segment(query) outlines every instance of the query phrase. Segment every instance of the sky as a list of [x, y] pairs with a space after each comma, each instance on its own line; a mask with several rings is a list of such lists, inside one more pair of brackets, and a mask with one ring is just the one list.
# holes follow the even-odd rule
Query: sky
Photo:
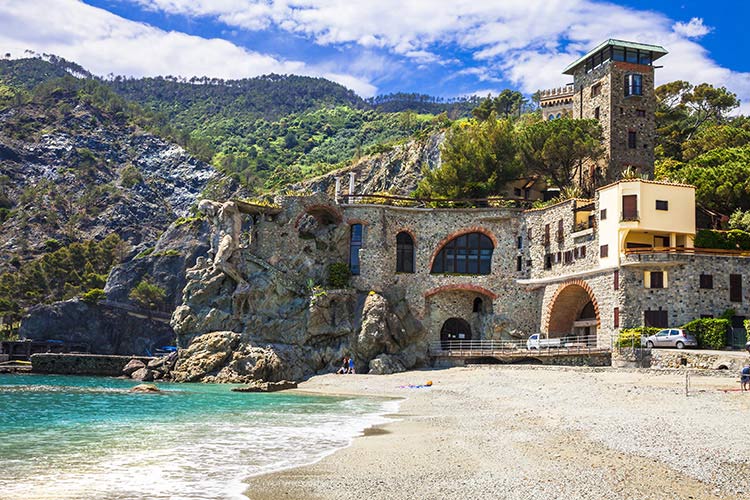
[[616, 2], [594, 0], [63, 0], [0, 0], [0, 53], [23, 58], [26, 50], [57, 55], [78, 63], [98, 75], [156, 76], [161, 75], [242, 78], [272, 73], [320, 76], [342, 84], [364, 97], [395, 92], [415, 92], [444, 97], [496, 94], [506, 87], [528, 93], [570, 83], [570, 77], [561, 74], [563, 68], [608, 37], [661, 45], [670, 53], [658, 61], [657, 84], [679, 79], [728, 87], [742, 100], [741, 113], [750, 114], [750, 39], [745, 32], [750, 14], [750, 0], [620, 0]]

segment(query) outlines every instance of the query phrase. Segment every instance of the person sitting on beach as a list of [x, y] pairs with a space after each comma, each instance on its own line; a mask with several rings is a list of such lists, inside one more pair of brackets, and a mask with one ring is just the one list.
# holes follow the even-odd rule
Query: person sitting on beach
[[355, 367], [353, 358], [349, 358], [348, 365], [348, 371], [347, 373], [353, 374], [357, 373], [355, 371]]
[[350, 361], [348, 357], [345, 356], [343, 359], [342, 365], [336, 373], [339, 374], [344, 374], [348, 373]]
[[750, 365], [745, 365], [741, 371], [741, 390], [743, 391], [750, 390]]

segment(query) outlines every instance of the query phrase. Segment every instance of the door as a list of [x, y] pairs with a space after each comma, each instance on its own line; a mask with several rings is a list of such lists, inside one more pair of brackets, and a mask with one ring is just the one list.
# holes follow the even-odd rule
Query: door
[[669, 345], [669, 338], [670, 330], [661, 330], [656, 334], [655, 341], [655, 345], [658, 347], [665, 347]]
[[451, 318], [446, 320], [441, 329], [441, 343], [442, 349], [461, 349], [470, 347], [471, 333], [471, 328], [468, 322], [460, 318]]

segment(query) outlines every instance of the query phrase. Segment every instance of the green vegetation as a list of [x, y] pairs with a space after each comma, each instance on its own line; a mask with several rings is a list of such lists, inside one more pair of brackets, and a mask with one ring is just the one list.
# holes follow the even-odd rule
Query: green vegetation
[[750, 120], [743, 116], [731, 117], [730, 113], [739, 105], [739, 99], [724, 87], [716, 88], [705, 83], [696, 86], [684, 81], [677, 81], [660, 86], [656, 90], [658, 104], [656, 113], [657, 133], [655, 179], [688, 183], [696, 186], [696, 201], [698, 205], [723, 214], [732, 214], [738, 210], [750, 210]]
[[512, 121], [508, 119], [497, 120], [493, 114], [488, 119], [481, 121], [473, 121], [459, 123], [451, 129], [442, 150], [442, 162], [441, 167], [432, 171], [424, 171], [424, 177], [416, 191], [416, 196], [424, 198], [481, 198], [501, 193], [508, 181], [517, 177], [521, 171], [518, 161]]
[[89, 290], [81, 295], [81, 300], [89, 304], [96, 304], [100, 301], [105, 299], [106, 295], [103, 289], [99, 288], [94, 288]]
[[166, 297], [166, 293], [164, 289], [155, 284], [151, 283], [150, 278], [146, 276], [130, 291], [129, 298], [140, 306], [144, 308], [157, 310], [163, 307]]
[[699, 248], [723, 249], [728, 250], [750, 250], [750, 233], [737, 229], [725, 231], [702, 229], [697, 232], [694, 242], [694, 245]]
[[515, 120], [510, 118], [498, 119], [494, 109], [490, 109], [489, 115], [485, 115], [486, 110], [480, 110], [475, 114], [486, 118], [455, 123], [443, 144], [441, 168], [426, 172], [415, 194], [420, 197], [477, 198], [506, 195], [504, 191], [508, 182], [519, 177], [536, 174], [548, 179], [552, 185], [564, 189], [572, 185], [576, 170], [584, 160], [600, 158], [603, 150], [601, 146], [602, 132], [597, 121], [563, 119], [544, 121], [533, 118]]
[[120, 262], [125, 254], [125, 244], [115, 233], [100, 241], [90, 241], [83, 243], [73, 243], [46, 254], [36, 260], [24, 263], [19, 263], [17, 271], [0, 274], [0, 316], [19, 316], [30, 306], [41, 303], [49, 303], [79, 296], [90, 290], [103, 287], [108, 273], [112, 266]]
[[351, 274], [349, 267], [346, 263], [338, 262], [329, 265], [327, 270], [328, 278], [328, 285], [334, 289], [339, 289], [348, 287]]
[[729, 320], [724, 318], [706, 318], [694, 320], [682, 326], [696, 336], [700, 347], [711, 349], [723, 349], [726, 345], [726, 337], [731, 324]]
[[641, 348], [641, 339], [653, 335], [661, 329], [652, 327], [637, 327], [635, 328], [625, 328], [621, 329], [616, 343], [616, 347], [630, 347]]

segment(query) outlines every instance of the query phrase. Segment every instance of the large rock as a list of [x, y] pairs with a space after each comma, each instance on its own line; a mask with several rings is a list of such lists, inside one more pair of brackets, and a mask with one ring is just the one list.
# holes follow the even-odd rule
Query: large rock
[[190, 382], [199, 380], [213, 372], [218, 371], [225, 363], [239, 343], [240, 334], [229, 331], [221, 331], [204, 334], [198, 337], [185, 349], [180, 350], [176, 364], [171, 373], [172, 379], [177, 382]]
[[154, 379], [155, 372], [149, 369], [144, 367], [139, 369], [135, 371], [130, 375], [133, 380], [142, 381], [153, 381]]
[[138, 370], [146, 368], [146, 364], [144, 362], [137, 359], [133, 359], [128, 362], [125, 366], [122, 371], [124, 375], [130, 376]]
[[373, 374], [382, 375], [402, 372], [406, 370], [404, 363], [397, 357], [384, 354], [382, 354], [369, 362], [369, 374]]
[[174, 344], [174, 334], [169, 324], [162, 322], [132, 315], [125, 310], [103, 304], [93, 305], [75, 299], [68, 301], [32, 307], [22, 322], [19, 332], [21, 338], [36, 340], [57, 340], [74, 343], [86, 343], [93, 354], [139, 355], [151, 355], [157, 347]]
[[237, 387], [232, 389], [233, 392], [247, 392], [251, 393], [266, 392], [275, 392], [297, 388], [297, 382], [284, 380], [277, 382], [266, 382], [259, 380], [257, 380], [241, 387]]

